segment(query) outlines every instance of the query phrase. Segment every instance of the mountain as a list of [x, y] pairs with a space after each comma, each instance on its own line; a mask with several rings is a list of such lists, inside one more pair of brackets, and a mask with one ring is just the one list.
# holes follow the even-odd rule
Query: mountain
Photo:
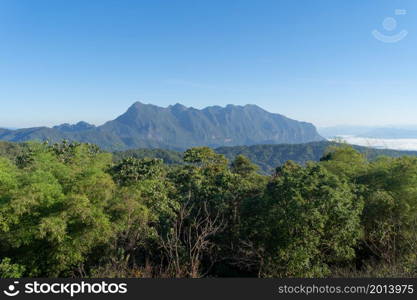
[[59, 125], [52, 128], [42, 127], [14, 130], [0, 129], [0, 140], [19, 142], [32, 140], [57, 142], [63, 139], [74, 141], [94, 143], [107, 150], [121, 150], [137, 148], [157, 148], [181, 150], [195, 146], [209, 146], [214, 147], [243, 145], [293, 143], [302, 143], [325, 140], [317, 132], [315, 127], [311, 124], [290, 119], [282, 115], [270, 113], [255, 105], [249, 105], [241, 106], [229, 105], [225, 107], [215, 106], [205, 108], [201, 110], [177, 104], [163, 108], [150, 104], [136, 102], [121, 116], [98, 127], [84, 122], [80, 122], [74, 125], [66, 124]]
[[19, 128], [5, 127], [0, 126], [0, 131], [1, 129], [6, 130], [15, 130]]
[[64, 132], [76, 132], [83, 131], [96, 128], [94, 127], [96, 126], [83, 121], [81, 121], [74, 125], [73, 125], [66, 123], [56, 126], [53, 127], [53, 129]]
[[377, 128], [378, 127], [366, 126], [357, 126], [341, 125], [337, 125], [339, 126], [326, 127], [318, 128], [318, 131], [321, 136], [328, 138], [333, 138], [339, 136], [344, 136], [348, 135], [355, 136], [368, 132]]
[[398, 128], [377, 128], [358, 135], [360, 137], [372, 138], [387, 139], [417, 139], [417, 130]]

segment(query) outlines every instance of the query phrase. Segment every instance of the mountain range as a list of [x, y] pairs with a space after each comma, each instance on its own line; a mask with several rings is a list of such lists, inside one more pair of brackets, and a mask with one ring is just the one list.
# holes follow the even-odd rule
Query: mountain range
[[369, 138], [390, 139], [416, 139], [417, 137], [417, 130], [397, 128], [377, 128], [359, 135], [357, 136], [362, 137]]
[[100, 126], [91, 125], [85, 122], [80, 122], [74, 125], [64, 124], [52, 127], [39, 127], [14, 130], [6, 129], [0, 129], [0, 140], [19, 142], [35, 140], [42, 141], [58, 142], [64, 139], [71, 141], [86, 142], [96, 144], [106, 150], [122, 150], [138, 148], [156, 148], [180, 150], [196, 146], [208, 146], [212, 147], [269, 144], [292, 144], [305, 143], [324, 140], [311, 123], [296, 121], [279, 114], [270, 113], [255, 105], [247, 105], [243, 106], [229, 105], [225, 107], [215, 106], [207, 107], [201, 110], [179, 104], [164, 107], [136, 102], [123, 114], [115, 119]]

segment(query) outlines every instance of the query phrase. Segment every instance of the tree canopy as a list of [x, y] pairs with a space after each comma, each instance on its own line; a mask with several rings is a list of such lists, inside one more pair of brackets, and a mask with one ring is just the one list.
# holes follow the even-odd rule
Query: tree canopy
[[382, 157], [368, 161], [367, 156], [346, 145], [329, 147], [320, 161], [301, 164], [291, 161], [277, 165], [272, 175], [261, 175], [257, 165], [244, 155], [237, 155], [230, 161], [224, 156], [207, 147], [192, 148], [184, 152], [181, 164], [165, 164], [162, 158], [127, 156], [117, 159], [93, 145], [65, 142], [54, 144], [29, 143], [18, 147], [8, 146], [7, 151], [0, 153], [0, 277], [222, 277], [315, 277], [338, 276], [417, 276], [417, 157]]

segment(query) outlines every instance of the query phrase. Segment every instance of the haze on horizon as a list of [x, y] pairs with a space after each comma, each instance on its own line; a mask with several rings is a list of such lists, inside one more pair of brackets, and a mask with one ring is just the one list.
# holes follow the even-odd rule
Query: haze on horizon
[[[0, 5], [0, 127], [16, 128], [53, 125], [83, 121], [99, 125], [120, 115], [136, 101], [163, 106], [177, 103], [198, 108], [215, 105], [234, 105], [256, 104], [268, 111], [302, 121], [310, 122], [319, 127], [339, 125], [357, 125], [378, 126], [415, 124], [417, 85], [417, 29], [417, 2], [412, 0], [394, 1], [387, 0], [347, 1], [318, 0], [314, 1], [190, 1], [105, 1], [2, 0]], [[407, 29], [408, 35], [398, 43], [384, 43], [374, 38], [371, 31], [376, 29], [388, 36]], [[388, 32], [381, 23], [388, 17], [394, 17], [397, 26]], [[407, 10], [405, 15], [395, 15], [395, 9]]]

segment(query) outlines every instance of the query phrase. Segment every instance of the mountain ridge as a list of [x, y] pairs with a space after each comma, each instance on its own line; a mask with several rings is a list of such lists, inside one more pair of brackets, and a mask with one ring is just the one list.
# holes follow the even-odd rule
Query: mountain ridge
[[107, 150], [123, 150], [137, 148], [158, 148], [180, 150], [196, 146], [207, 146], [214, 147], [265, 144], [301, 143], [325, 140], [318, 133], [314, 125], [310, 123], [297, 121], [278, 114], [271, 113], [254, 104], [250, 104], [243, 106], [230, 104], [224, 107], [216, 106], [211, 106], [201, 109], [185, 106], [179, 103], [165, 107], [139, 102], [135, 102], [126, 112], [118, 117], [99, 126], [95, 126], [82, 121], [72, 125], [66, 123], [52, 127], [39, 127], [14, 130], [0, 130], [0, 140], [19, 142], [32, 140], [57, 142], [63, 139], [73, 141], [94, 143]]
[[[331, 146], [344, 146], [346, 144], [329, 141], [320, 141], [301, 144], [294, 144], [256, 145], [246, 146], [220, 147], [213, 150], [217, 153], [224, 155], [231, 162], [239, 155], [243, 155], [247, 157], [254, 163], [260, 167], [261, 173], [266, 174], [270, 174], [274, 171], [276, 167], [280, 166], [289, 160], [305, 165], [309, 161], [319, 161], [326, 153]], [[133, 157], [141, 159], [144, 158], [156, 158], [163, 159], [164, 163], [171, 164], [183, 164], [183, 152], [177, 151], [158, 149], [132, 149], [124, 151], [117, 151], [113, 153], [115, 160], [119, 161], [124, 158]], [[417, 156], [417, 151], [405, 151], [385, 149], [377, 149], [361, 146], [349, 145], [354, 149], [365, 156], [368, 160], [372, 161], [382, 156], [392, 157], [411, 156]]]

